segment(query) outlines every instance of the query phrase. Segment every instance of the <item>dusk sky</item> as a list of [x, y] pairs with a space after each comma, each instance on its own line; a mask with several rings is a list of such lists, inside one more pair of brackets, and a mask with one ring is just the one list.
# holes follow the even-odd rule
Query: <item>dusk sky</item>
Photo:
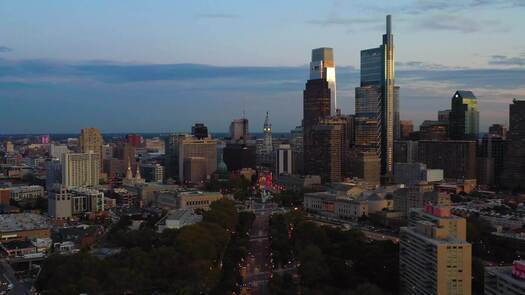
[[359, 83], [359, 50], [378, 46], [381, 42], [386, 14], [392, 14], [397, 66], [395, 83], [401, 87], [400, 118], [414, 120], [417, 127], [423, 120], [436, 120], [438, 110], [449, 108], [451, 95], [458, 89], [472, 90], [478, 97], [482, 132], [492, 123], [508, 123], [508, 105], [513, 98], [525, 99], [525, 18], [525, 0], [389, 1], [311, 1], [307, 0], [225, 1], [146, 1], [62, 0], [46, 1], [0, 0], [0, 133], [36, 133], [77, 132], [84, 127], [98, 127], [104, 132], [149, 132], [188, 131], [194, 122], [204, 122], [214, 132], [226, 131], [230, 121], [246, 112], [252, 132], [261, 132], [265, 114], [268, 110], [275, 131], [287, 131], [300, 124], [302, 117], [302, 93], [307, 77], [311, 48], [333, 47], [337, 66], [338, 97], [343, 113], [353, 113], [354, 89]]

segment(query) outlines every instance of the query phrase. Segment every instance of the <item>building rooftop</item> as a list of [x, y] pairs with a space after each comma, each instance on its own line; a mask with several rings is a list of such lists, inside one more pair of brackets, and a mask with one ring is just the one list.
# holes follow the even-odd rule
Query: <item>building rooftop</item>
[[486, 267], [487, 272], [497, 276], [506, 280], [523, 289], [525, 289], [525, 259], [520, 261], [515, 261], [513, 266], [498, 267]]
[[477, 98], [472, 91], [458, 90], [456, 93], [460, 96], [465, 99], [477, 99]]
[[[427, 242], [435, 245], [452, 244], [460, 246], [463, 246], [472, 245], [466, 241], [461, 240], [453, 238], [446, 238], [436, 239], [428, 236], [423, 233], [419, 232], [416, 227], [410, 226], [412, 227], [401, 227], [401, 232], [405, 231], [417, 236], [417, 237], [426, 241]], [[427, 222], [423, 221], [419, 223], [423, 224]], [[432, 223], [428, 223], [428, 225], [433, 225]]]
[[38, 214], [30, 213], [19, 213], [15, 214], [6, 214], [0, 215], [0, 232], [12, 232], [28, 230], [45, 229], [50, 228], [49, 220], [46, 216]]

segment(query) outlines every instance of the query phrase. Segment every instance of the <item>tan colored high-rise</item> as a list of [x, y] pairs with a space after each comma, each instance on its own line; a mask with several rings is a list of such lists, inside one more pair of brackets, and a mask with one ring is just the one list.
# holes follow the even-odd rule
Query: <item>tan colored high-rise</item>
[[178, 153], [178, 165], [179, 173], [178, 171], [179, 181], [183, 182], [185, 173], [184, 172], [186, 163], [191, 165], [192, 161], [186, 160], [193, 157], [202, 158], [205, 166], [206, 178], [210, 177], [217, 169], [217, 140], [205, 138], [206, 139], [197, 139], [191, 136], [187, 136], [179, 142]]
[[[82, 128], [79, 142], [82, 153], [89, 153], [90, 151], [96, 154], [99, 158], [99, 166], [102, 161], [102, 153], [103, 139], [101, 134], [98, 128]], [[101, 167], [99, 167], [100, 172]]]
[[99, 184], [99, 177], [100, 157], [92, 152], [87, 153], [67, 153], [62, 155], [62, 184], [66, 187], [91, 187]]
[[465, 241], [466, 235], [466, 224], [465, 219], [451, 215], [449, 207], [426, 205], [424, 209], [415, 209], [411, 210], [408, 227], [401, 228], [400, 251], [400, 280], [401, 294], [408, 295], [470, 295], [472, 282], [472, 249], [471, 244]]

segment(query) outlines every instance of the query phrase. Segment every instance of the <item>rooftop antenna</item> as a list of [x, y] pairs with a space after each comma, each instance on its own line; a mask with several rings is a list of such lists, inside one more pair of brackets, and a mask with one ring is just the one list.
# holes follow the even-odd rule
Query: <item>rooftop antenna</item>
[[391, 15], [387, 15], [386, 18], [386, 34], [391, 34], [392, 23], [391, 22]]

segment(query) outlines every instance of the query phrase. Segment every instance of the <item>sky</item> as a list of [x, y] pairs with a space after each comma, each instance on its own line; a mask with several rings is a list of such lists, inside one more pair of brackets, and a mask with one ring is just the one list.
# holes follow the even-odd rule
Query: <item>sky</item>
[[359, 84], [359, 51], [380, 45], [387, 14], [392, 14], [396, 56], [396, 84], [401, 87], [401, 119], [413, 120], [416, 126], [424, 120], [436, 120], [438, 110], [449, 108], [451, 95], [458, 89], [472, 90], [478, 96], [482, 131], [493, 123], [508, 124], [508, 105], [514, 98], [525, 99], [525, 41], [523, 37], [525, 0], [406, 0], [388, 1], [232, 0], [215, 1], [141, 0], [114, 1], [100, 0], [1, 0], [0, 5], [0, 134], [17, 133], [62, 133], [77, 132], [84, 127], [98, 127], [104, 132], [155, 132], [188, 131], [195, 122], [204, 122], [212, 132], [226, 131], [231, 120], [247, 114], [252, 132], [261, 131], [267, 110], [275, 131], [289, 131], [302, 121], [302, 93], [307, 77], [311, 48], [333, 47], [337, 67], [338, 97], [343, 113], [353, 114], [354, 90]]

